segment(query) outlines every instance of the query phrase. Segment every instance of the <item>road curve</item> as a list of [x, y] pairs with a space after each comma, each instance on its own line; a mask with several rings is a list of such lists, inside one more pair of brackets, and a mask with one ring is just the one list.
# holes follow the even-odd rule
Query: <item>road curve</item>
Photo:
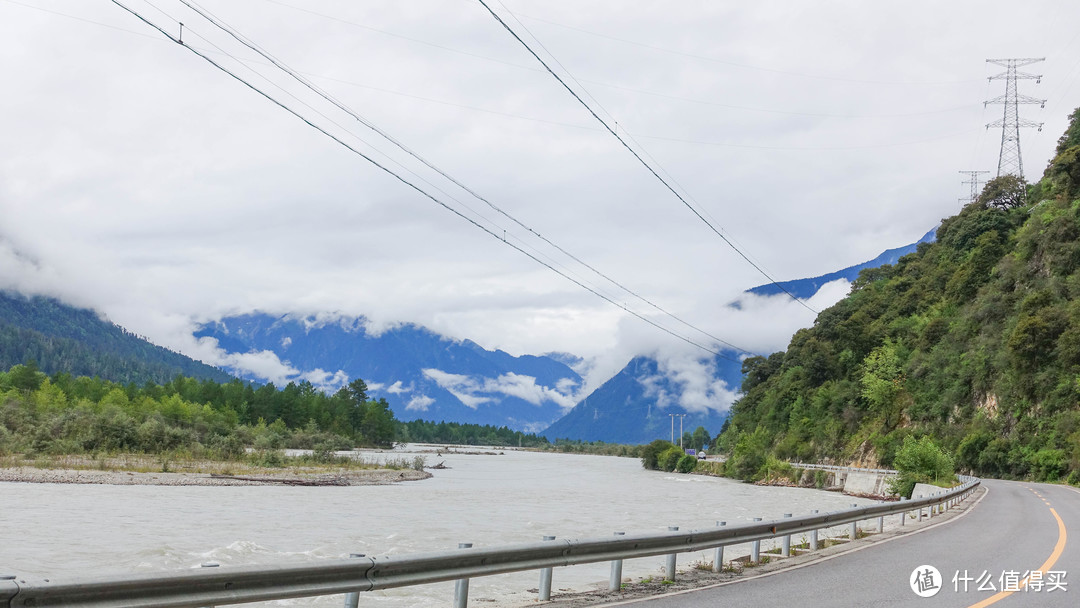
[[[870, 606], [911, 606], [968, 608], [1029, 606], [1072, 607], [1080, 605], [1080, 492], [1065, 486], [993, 480], [983, 481], [988, 492], [966, 515], [924, 532], [904, 536], [773, 575], [739, 580], [717, 586], [650, 599], [616, 604], [644, 608], [669, 608], [735, 606], [827, 606], [858, 608]], [[914, 572], [924, 565], [934, 566], [941, 574], [940, 590], [931, 597], [920, 597], [910, 586]], [[1037, 579], [1028, 584], [1020, 582], [1032, 571], [1042, 571], [1041, 591]], [[1051, 583], [1051, 576], [1062, 580], [1063, 588]], [[1020, 588], [1010, 593], [1005, 588]]]

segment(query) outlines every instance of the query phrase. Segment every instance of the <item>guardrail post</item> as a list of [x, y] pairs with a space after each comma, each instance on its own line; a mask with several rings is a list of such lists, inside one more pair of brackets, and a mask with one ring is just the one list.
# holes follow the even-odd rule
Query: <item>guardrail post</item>
[[[908, 514], [905, 510], [900, 513], [900, 525], [904, 527], [906, 520]], [[906, 497], [901, 496], [899, 500], [902, 502], [908, 499], [904, 498]]]
[[[760, 540], [756, 540], [752, 542], [751, 557], [751, 563], [754, 564], [758, 563], [760, 556]], [[761, 517], [754, 517], [752, 521], [757, 522], [763, 521]]]
[[17, 577], [16, 575], [6, 574], [0, 574], [0, 606], [10, 606], [9, 601], [18, 593], [19, 589], [18, 585], [14, 582]]
[[879, 516], [878, 519], [878, 532], [883, 534], [884, 530], [884, 516]]
[[[810, 531], [810, 550], [814, 551], [818, 550], [818, 532], [817, 528]], [[812, 514], [818, 515], [819, 511], [815, 509], [816, 510], [812, 510]]]
[[[720, 573], [722, 570], [724, 548], [723, 544], [715, 549], [714, 555], [713, 572]], [[716, 521], [716, 526], [721, 527], [726, 526], [726, 521]]]
[[[345, 595], [344, 602], [344, 608], [358, 608], [359, 604], [359, 600], [360, 592], [350, 592]], [[351, 553], [349, 557], [352, 558], [361, 558], [365, 557], [365, 554], [359, 553]]]
[[[855, 522], [851, 522], [850, 539], [852, 542], [856, 540], [857, 536], [857, 521], [853, 521]], [[851, 508], [856, 508], [859, 506], [855, 503], [851, 503]]]
[[[783, 536], [782, 543], [782, 548], [781, 557], [790, 557], [791, 547], [791, 535], [790, 534]], [[793, 517], [791, 513], [786, 513], [782, 516], [785, 518], [789, 518]]]
[[[206, 562], [201, 564], [201, 568], [215, 568], [219, 567], [219, 564], [215, 562]], [[205, 607], [200, 607], [203, 608], [214, 608], [214, 606], [207, 606]]]
[[[469, 585], [469, 579], [467, 578], [455, 580], [454, 608], [467, 608]], [[471, 543], [459, 543], [458, 548], [461, 549], [465, 549], [472, 548], [473, 544]]]
[[[611, 571], [609, 581], [609, 591], [616, 591], [621, 589], [622, 570], [623, 560], [620, 559], [611, 561]], [[614, 536], [621, 536], [625, 535], [625, 532], [615, 532]]]
[[[665, 576], [665, 580], [671, 581], [675, 580], [676, 561], [677, 553], [671, 553], [666, 556]], [[679, 530], [679, 526], [669, 526], [667, 530], [674, 532]]]
[[[552, 567], [542, 568], [540, 573], [539, 594], [539, 601], [550, 601], [552, 580]], [[543, 541], [552, 541], [557, 538], [554, 536], [544, 536]]]

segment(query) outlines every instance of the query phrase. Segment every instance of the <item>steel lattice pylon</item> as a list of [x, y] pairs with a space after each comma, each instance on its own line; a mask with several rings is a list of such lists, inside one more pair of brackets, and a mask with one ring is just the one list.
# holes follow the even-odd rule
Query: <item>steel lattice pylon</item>
[[989, 77], [989, 80], [1006, 80], [1006, 91], [1004, 95], [985, 101], [984, 107], [989, 104], [1004, 104], [1003, 118], [986, 125], [988, 127], [1002, 127], [1002, 135], [997, 176], [1011, 174], [1024, 179], [1019, 137], [1019, 127], [1037, 127], [1040, 131], [1043, 124], [1019, 118], [1018, 111], [1018, 104], [1039, 104], [1044, 107], [1046, 101], [1023, 95], [1017, 93], [1017, 79], [1034, 79], [1037, 83], [1041, 81], [1041, 76], [1018, 71], [1019, 67], [1046, 60], [1043, 58], [1013, 58], [1011, 59], [987, 59], [986, 61], [1006, 68], [1005, 72]]
[[961, 171], [958, 173], [968, 176], [968, 180], [960, 183], [970, 186], [970, 194], [968, 198], [960, 198], [959, 200], [962, 205], [970, 204], [978, 198], [981, 192], [980, 186], [984, 183], [979, 177], [980, 174], [986, 174], [990, 171], [980, 170], [974, 170], [970, 171]]

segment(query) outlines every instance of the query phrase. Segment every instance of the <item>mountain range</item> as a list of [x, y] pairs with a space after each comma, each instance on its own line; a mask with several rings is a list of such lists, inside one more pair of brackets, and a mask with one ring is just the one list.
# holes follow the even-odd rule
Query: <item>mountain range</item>
[[330, 373], [330, 382], [339, 384], [358, 377], [367, 382], [370, 395], [387, 398], [398, 418], [405, 421], [419, 419], [507, 426], [515, 430], [538, 432], [550, 426], [573, 402], [571, 396], [583, 379], [565, 362], [574, 360], [572, 356], [513, 356], [500, 350], [489, 351], [469, 340], [455, 341], [416, 325], [406, 323], [378, 333], [369, 331], [366, 319], [360, 318], [321, 322], [311, 318], [255, 313], [227, 318], [204, 325], [194, 334], [200, 338], [213, 338], [226, 352], [241, 353], [271, 351], [294, 368], [324, 376], [323, 370]]
[[[587, 396], [574, 402], [584, 380], [576, 369], [585, 363], [574, 355], [562, 353], [514, 356], [499, 350], [490, 351], [469, 340], [456, 341], [412, 323], [373, 333], [364, 317], [328, 321], [307, 317], [256, 312], [227, 318], [198, 327], [195, 337], [214, 340], [227, 353], [270, 352], [301, 373], [289, 380], [307, 379], [330, 390], [358, 377], [367, 381], [372, 396], [386, 398], [399, 420], [421, 419], [494, 425], [543, 434], [549, 438], [640, 444], [678, 432], [680, 424], [687, 433], [702, 425], [712, 434], [717, 434], [727, 417], [726, 407], [737, 394], [743, 374], [739, 354], [725, 351], [710, 360], [675, 362], [639, 356]], [[89, 375], [125, 382], [163, 382], [178, 374], [226, 382], [231, 373], [259, 384], [267, 380], [239, 369], [221, 370], [158, 347], [86, 310], [67, 306], [57, 300], [0, 292], [0, 364], [4, 369], [33, 358], [44, 371]], [[916, 243], [884, 252], [873, 260], [820, 276], [755, 287], [747, 292], [767, 297], [812, 297], [823, 285], [839, 279], [854, 280], [862, 269], [893, 263], [935, 237], [932, 230]], [[694, 366], [698, 380], [695, 385], [678, 365]], [[676, 421], [671, 415], [686, 415]]]

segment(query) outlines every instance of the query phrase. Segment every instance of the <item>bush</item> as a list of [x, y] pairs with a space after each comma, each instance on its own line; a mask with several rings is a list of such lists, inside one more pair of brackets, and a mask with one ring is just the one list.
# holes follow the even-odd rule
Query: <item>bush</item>
[[909, 497], [916, 483], [928, 483], [947, 486], [954, 482], [954, 463], [952, 457], [947, 454], [927, 436], [917, 439], [906, 437], [895, 458], [894, 464], [899, 473], [897, 477], [889, 482], [889, 489], [892, 493]]
[[679, 461], [685, 454], [681, 448], [674, 445], [661, 453], [658, 459], [658, 468], [663, 471], [675, 471]]
[[659, 455], [674, 446], [672, 443], [666, 440], [658, 439], [641, 448], [641, 459], [643, 468], [650, 470], [657, 470], [659, 467]]
[[688, 454], [683, 454], [682, 456], [677, 462], [675, 470], [680, 473], [690, 473], [696, 468], [698, 461], [696, 457]]
[[283, 451], [279, 450], [259, 450], [249, 455], [250, 463], [255, 466], [274, 468], [284, 467], [285, 462], [285, 456]]

